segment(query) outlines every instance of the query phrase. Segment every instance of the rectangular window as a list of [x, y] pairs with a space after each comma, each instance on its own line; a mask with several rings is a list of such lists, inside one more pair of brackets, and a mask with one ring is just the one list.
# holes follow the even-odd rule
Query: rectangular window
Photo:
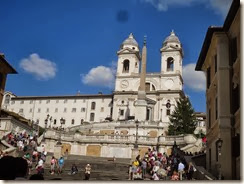
[[30, 108], [29, 112], [32, 113], [32, 108]]
[[67, 103], [67, 99], [66, 100], [65, 98], [64, 103]]
[[207, 69], [207, 90], [209, 88], [211, 80], [210, 76], [211, 72], [210, 67]]
[[104, 98], [102, 98], [102, 102], [104, 102]]
[[72, 108], [72, 112], [76, 112], [76, 108]]
[[30, 104], [34, 103], [33, 102], [33, 100], [30, 100]]
[[217, 71], [217, 53], [214, 57], [215, 69], [215, 74]]
[[217, 121], [218, 117], [218, 98], [216, 96], [215, 103], [215, 118]]
[[23, 109], [21, 109], [23, 108], [19, 109], [19, 113], [23, 113]]
[[43, 101], [39, 100], [39, 104], [41, 104], [41, 102]]
[[42, 112], [41, 111], [40, 107], [39, 109], [38, 107], [38, 113]]
[[50, 102], [50, 100], [48, 100], [47, 99], [46, 104], [49, 104]]
[[104, 107], [101, 107], [101, 112], [104, 112]]
[[74, 99], [74, 103], [76, 103], [76, 99]]
[[23, 99], [20, 103], [20, 104], [24, 104], [24, 103]]
[[58, 108], [55, 108], [55, 113], [59, 112], [58, 111]]
[[94, 113], [90, 113], [90, 121], [94, 121], [95, 117], [95, 114]]
[[87, 100], [83, 99], [83, 103], [87, 102], [85, 101]]
[[67, 112], [67, 108], [64, 108], [64, 112]]
[[96, 106], [96, 103], [94, 102], [92, 102], [91, 106], [91, 110], [95, 110]]
[[124, 114], [124, 110], [120, 110], [120, 115], [123, 116]]
[[85, 112], [85, 108], [81, 108], [81, 112]]
[[56, 103], [59, 103], [59, 100], [56, 100]]
[[166, 111], [166, 115], [169, 116], [170, 114], [170, 109], [167, 109]]
[[49, 108], [48, 109], [47, 107], [46, 112], [49, 113]]
[[236, 38], [231, 39], [231, 58], [232, 64], [234, 64], [237, 58], [237, 38], [235, 37]]
[[11, 101], [12, 106], [14, 103], [15, 105], [15, 101]]
[[73, 126], [75, 122], [73, 118], [71, 123]]
[[54, 125], [56, 125], [57, 121], [58, 120], [54, 119]]
[[208, 118], [208, 129], [212, 128], [211, 127], [211, 109], [209, 109]]

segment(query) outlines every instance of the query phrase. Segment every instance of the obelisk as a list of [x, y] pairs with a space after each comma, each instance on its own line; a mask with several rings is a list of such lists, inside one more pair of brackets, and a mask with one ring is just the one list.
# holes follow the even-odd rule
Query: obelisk
[[140, 77], [140, 84], [138, 92], [138, 97], [135, 103], [135, 120], [142, 121], [146, 121], [147, 106], [146, 97], [146, 90], [145, 86], [146, 76], [146, 59], [147, 55], [146, 40], [146, 35], [144, 38], [144, 42], [142, 52], [142, 61]]

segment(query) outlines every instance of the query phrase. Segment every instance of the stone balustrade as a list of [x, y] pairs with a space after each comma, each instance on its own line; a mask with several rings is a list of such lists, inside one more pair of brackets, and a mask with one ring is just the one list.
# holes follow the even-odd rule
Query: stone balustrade
[[[83, 135], [79, 133], [73, 133], [73, 134], [62, 131], [52, 130], [48, 130], [45, 134], [45, 139], [51, 139], [58, 140], [60, 137], [60, 133], [61, 135], [61, 140], [64, 141], [70, 142], [91, 143], [97, 143], [118, 144], [134, 144], [136, 140], [136, 136], [134, 135], [103, 135], [99, 134], [95, 135], [93, 134]], [[169, 146], [174, 144], [174, 141], [176, 141], [178, 145], [190, 144], [194, 144], [197, 140], [196, 136], [190, 135], [181, 135], [179, 136], [161, 136], [157, 137], [143, 136], [138, 136], [138, 144], [141, 145], [158, 145], [156, 144], [163, 145], [169, 145]]]

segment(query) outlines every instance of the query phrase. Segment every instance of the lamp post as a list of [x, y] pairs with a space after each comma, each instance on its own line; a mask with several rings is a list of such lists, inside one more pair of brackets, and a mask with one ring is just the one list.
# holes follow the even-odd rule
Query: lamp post
[[136, 138], [134, 148], [138, 148], [138, 133], [139, 121], [137, 120], [135, 121], [136, 125]]
[[60, 120], [60, 125], [61, 123], [59, 133], [59, 139], [57, 143], [57, 145], [62, 145], [61, 141], [61, 137], [62, 125], [63, 125], [65, 120], [62, 118]]
[[221, 180], [222, 178], [221, 167], [221, 163], [219, 158], [221, 155], [221, 149], [223, 144], [223, 140], [220, 138], [216, 141], [216, 145], [218, 153], [218, 159], [219, 165], [218, 163], [219, 167], [219, 172], [218, 179]]

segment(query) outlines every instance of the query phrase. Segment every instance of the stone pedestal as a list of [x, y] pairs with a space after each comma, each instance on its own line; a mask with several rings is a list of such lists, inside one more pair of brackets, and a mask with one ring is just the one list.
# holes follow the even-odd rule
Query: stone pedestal
[[139, 150], [140, 152], [139, 148], [132, 148], [131, 162], [134, 161], [139, 154]]
[[62, 154], [62, 145], [55, 145], [54, 148], [54, 157], [59, 159], [62, 155], [61, 152]]
[[145, 99], [146, 99], [146, 95], [144, 91], [138, 91], [138, 98], [135, 103], [135, 120], [142, 121], [146, 121], [147, 109], [147, 103]]

